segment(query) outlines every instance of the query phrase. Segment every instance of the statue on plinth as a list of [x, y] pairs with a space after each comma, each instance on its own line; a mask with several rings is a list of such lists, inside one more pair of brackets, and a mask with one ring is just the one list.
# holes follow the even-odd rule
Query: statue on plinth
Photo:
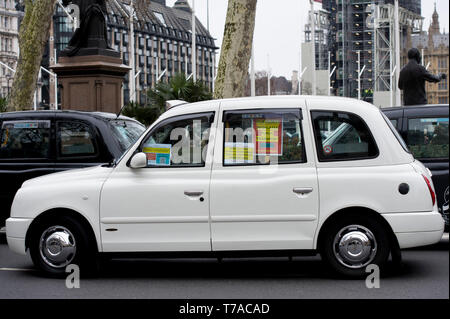
[[106, 18], [107, 12], [105, 0], [63, 0], [63, 5], [66, 6], [70, 4], [78, 5], [80, 17], [80, 25], [76, 30], [68, 45], [61, 53], [62, 56], [89, 55], [90, 50], [82, 50], [85, 49], [102, 49], [103, 53], [108, 51], [115, 52], [108, 46], [107, 27]]

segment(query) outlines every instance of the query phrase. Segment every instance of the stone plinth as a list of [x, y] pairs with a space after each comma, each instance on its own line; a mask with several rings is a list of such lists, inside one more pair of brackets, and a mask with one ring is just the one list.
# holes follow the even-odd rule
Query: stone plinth
[[84, 55], [71, 57], [61, 56], [57, 64], [50, 67], [58, 76], [58, 83], [61, 88], [61, 106], [62, 110], [95, 111], [118, 113], [122, 106], [122, 90], [123, 80], [130, 68], [122, 63], [122, 60], [118, 56], [95, 55]]

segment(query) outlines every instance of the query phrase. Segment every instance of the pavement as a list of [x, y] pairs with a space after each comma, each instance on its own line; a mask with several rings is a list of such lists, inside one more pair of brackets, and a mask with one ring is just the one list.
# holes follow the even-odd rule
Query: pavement
[[403, 264], [399, 270], [390, 263], [382, 276], [379, 289], [368, 289], [364, 280], [350, 280], [337, 278], [332, 275], [318, 257], [297, 257], [290, 261], [286, 258], [228, 259], [219, 262], [215, 259], [136, 259], [113, 260], [105, 265], [97, 278], [81, 278], [79, 289], [67, 289], [64, 279], [47, 279], [34, 270], [30, 257], [17, 255], [9, 251], [4, 239], [0, 239], [0, 299], [42, 298], [47, 299], [71, 298], [82, 299], [88, 298], [111, 299], [119, 298], [180, 299], [314, 299], [413, 299], [418, 298], [449, 299], [449, 244], [448, 233], [438, 245], [403, 251]]

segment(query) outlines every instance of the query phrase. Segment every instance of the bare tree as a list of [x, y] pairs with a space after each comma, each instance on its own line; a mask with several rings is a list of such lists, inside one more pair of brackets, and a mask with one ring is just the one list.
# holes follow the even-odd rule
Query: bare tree
[[11, 95], [9, 101], [9, 109], [16, 110], [22, 110], [31, 109], [33, 102], [33, 98], [42, 58], [49, 35], [49, 31], [54, 10], [56, 0], [25, 0], [25, 15], [20, 27], [19, 36], [19, 41], [20, 53], [16, 71], [13, 82]]
[[240, 97], [245, 95], [246, 82], [251, 54], [255, 24], [256, 8], [257, 0], [229, 0], [221, 52], [215, 88], [214, 97], [218, 99], [223, 98]]

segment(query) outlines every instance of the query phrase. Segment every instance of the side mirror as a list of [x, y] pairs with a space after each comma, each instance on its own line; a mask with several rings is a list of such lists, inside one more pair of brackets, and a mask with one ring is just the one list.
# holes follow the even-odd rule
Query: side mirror
[[145, 153], [141, 152], [136, 154], [131, 158], [130, 165], [130, 166], [132, 169], [145, 168], [147, 167], [147, 156]]

